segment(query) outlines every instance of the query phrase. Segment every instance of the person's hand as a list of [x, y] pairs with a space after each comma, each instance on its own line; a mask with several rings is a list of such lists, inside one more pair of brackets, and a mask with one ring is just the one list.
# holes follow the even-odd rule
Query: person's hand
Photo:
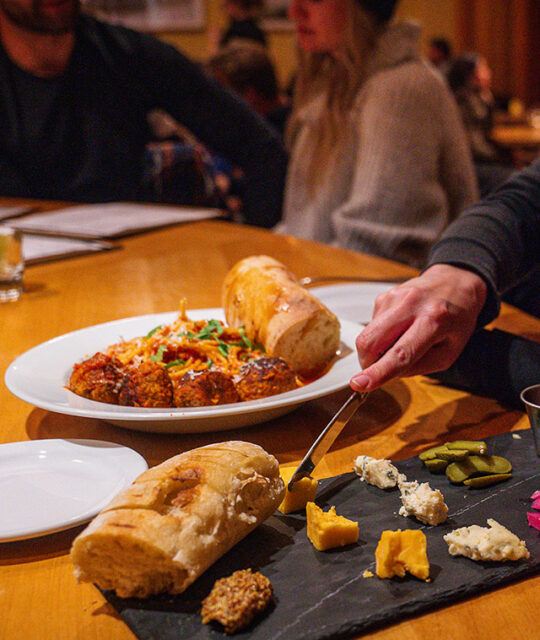
[[477, 318], [485, 302], [487, 287], [483, 279], [471, 271], [444, 264], [436, 264], [422, 274], [378, 296], [375, 303], [373, 319], [356, 339], [358, 358], [363, 371], [351, 378], [351, 387], [358, 391], [373, 390], [392, 378], [430, 373], [448, 368], [457, 358], [475, 329]]

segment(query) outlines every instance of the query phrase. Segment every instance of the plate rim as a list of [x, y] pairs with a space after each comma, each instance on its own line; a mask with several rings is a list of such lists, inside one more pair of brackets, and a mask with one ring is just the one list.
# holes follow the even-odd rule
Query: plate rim
[[[57, 400], [44, 401], [21, 386], [18, 377], [20, 368], [38, 352], [49, 349], [57, 343], [75, 339], [79, 336], [86, 336], [95, 331], [111, 330], [115, 327], [130, 323], [153, 322], [169, 322], [178, 316], [179, 310], [121, 318], [74, 330], [47, 340], [25, 351], [9, 364], [4, 377], [6, 386], [13, 395], [36, 407], [65, 415], [97, 419], [125, 424], [130, 423], [190, 422], [200, 420], [216, 420], [249, 414], [255, 414], [287, 407], [294, 407], [303, 403], [343, 389], [348, 385], [348, 378], [333, 383], [327, 387], [320, 388], [320, 381], [330, 374], [332, 369], [325, 375], [304, 387], [266, 398], [238, 403], [208, 407], [168, 408], [162, 409], [130, 407], [120, 407], [116, 405], [108, 405], [77, 396], [77, 402], [83, 406], [74, 406], [69, 404], [69, 395], [66, 404], [60, 404]], [[351, 350], [342, 361], [353, 356], [355, 363], [355, 372], [361, 369], [356, 357], [352, 335], [356, 336], [362, 330], [363, 325], [339, 317], [342, 342]], [[196, 309], [187, 309], [187, 315], [196, 319], [207, 317], [215, 317], [224, 318], [223, 309], [218, 307]], [[89, 354], [74, 354], [73, 363], [78, 362]], [[66, 389], [67, 394], [73, 393]]]
[[[35, 449], [46, 447], [54, 453], [62, 453], [62, 449], [65, 449], [66, 457], [74, 457], [68, 454], [69, 445], [76, 445], [85, 447], [89, 458], [96, 457], [89, 454], [88, 449], [115, 449], [120, 456], [127, 456], [133, 466], [128, 469], [125, 465], [120, 467], [122, 486], [112, 495], [111, 491], [94, 500], [82, 510], [79, 515], [60, 520], [55, 525], [38, 525], [21, 529], [0, 529], [0, 544], [36, 538], [74, 528], [88, 522], [104, 508], [118, 492], [129, 486], [135, 478], [149, 468], [147, 461], [142, 455], [131, 447], [110, 441], [85, 438], [50, 438], [4, 443], [0, 444], [0, 460], [9, 454], [9, 450], [23, 449], [29, 449], [27, 456], [31, 456]], [[106, 466], [117, 469], [120, 462], [118, 456], [110, 456], [109, 461], [105, 460]], [[107, 445], [102, 447], [98, 445]]]

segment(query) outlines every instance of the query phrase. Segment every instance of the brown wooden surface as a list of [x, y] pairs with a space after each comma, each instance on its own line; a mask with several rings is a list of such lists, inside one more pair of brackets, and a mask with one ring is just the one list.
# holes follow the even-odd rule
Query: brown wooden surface
[[512, 149], [518, 148], [533, 149], [540, 149], [540, 129], [531, 126], [527, 124], [516, 125], [502, 124], [496, 124], [491, 133], [492, 140], [500, 146]]
[[[240, 257], [265, 252], [286, 263], [298, 276], [345, 274], [373, 277], [393, 277], [413, 274], [408, 268], [370, 257], [275, 235], [265, 231], [221, 222], [201, 222], [123, 239], [119, 250], [28, 267], [25, 277], [26, 292], [18, 302], [0, 305], [2, 348], [0, 354], [0, 443], [47, 438], [89, 438], [113, 441], [136, 449], [152, 465], [184, 450], [223, 439], [246, 439], [262, 445], [283, 463], [300, 460], [318, 432], [347, 397], [346, 391], [312, 402], [284, 417], [261, 425], [215, 434], [191, 435], [158, 435], [126, 430], [96, 420], [65, 416], [34, 408], [9, 394], [2, 379], [9, 362], [35, 345], [66, 332], [115, 319], [176, 309], [180, 298], [185, 295], [191, 308], [219, 307], [222, 277]], [[507, 410], [494, 401], [446, 388], [420, 377], [391, 383], [374, 392], [331, 449], [317, 473], [320, 478], [351, 470], [353, 458], [362, 453], [401, 460], [434, 443], [457, 438], [478, 438], [529, 426], [523, 412]], [[70, 544], [80, 528], [32, 540], [0, 544], [0, 640], [134, 640], [134, 636], [92, 585], [76, 585], [69, 557]], [[540, 595], [540, 576], [364, 636], [364, 638], [414, 640], [429, 638], [521, 639], [538, 636], [536, 613]], [[540, 340], [540, 322], [506, 307], [497, 326]]]
[[517, 97], [529, 107], [535, 105], [540, 99], [540, 84], [538, 80], [538, 60], [540, 53], [540, 42], [538, 35], [540, 28], [540, 3], [536, 0], [459, 0], [455, 0], [454, 7], [456, 18], [456, 28], [453, 41], [455, 54], [470, 51], [477, 52], [486, 58], [493, 73], [493, 90], [496, 95], [509, 98]]

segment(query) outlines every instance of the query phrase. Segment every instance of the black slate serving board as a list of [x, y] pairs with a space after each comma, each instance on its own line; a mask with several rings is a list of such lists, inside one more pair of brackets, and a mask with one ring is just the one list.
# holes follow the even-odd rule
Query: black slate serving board
[[[325, 509], [334, 504], [338, 514], [359, 521], [360, 535], [358, 544], [322, 553], [315, 550], [306, 537], [305, 515], [274, 515], [215, 564], [184, 593], [177, 596], [160, 596], [143, 600], [118, 598], [109, 591], [105, 596], [140, 640], [222, 639], [228, 636], [218, 626], [202, 625], [199, 613], [201, 600], [209, 593], [215, 580], [243, 567], [259, 570], [270, 579], [274, 587], [275, 603], [255, 624], [234, 637], [267, 640], [290, 640], [344, 638], [475, 595], [501, 585], [538, 573], [540, 569], [540, 532], [528, 526], [526, 516], [532, 492], [540, 488], [540, 459], [535, 454], [530, 430], [517, 432], [519, 439], [508, 433], [487, 439], [489, 453], [507, 457], [514, 465], [513, 477], [508, 481], [485, 489], [474, 489], [450, 484], [445, 475], [430, 474], [417, 457], [394, 463], [410, 480], [429, 481], [430, 485], [441, 490], [449, 507], [448, 521], [437, 527], [424, 526], [415, 520], [397, 515], [401, 504], [398, 489], [384, 491], [362, 482], [353, 472], [320, 482], [316, 502]], [[450, 556], [442, 536], [454, 528], [476, 524], [486, 526], [486, 518], [494, 518], [525, 541], [531, 555], [528, 560], [504, 563], [484, 563]], [[382, 580], [362, 577], [365, 568], [375, 572], [375, 549], [383, 529], [422, 529], [426, 533], [431, 582], [426, 583], [411, 576]]]

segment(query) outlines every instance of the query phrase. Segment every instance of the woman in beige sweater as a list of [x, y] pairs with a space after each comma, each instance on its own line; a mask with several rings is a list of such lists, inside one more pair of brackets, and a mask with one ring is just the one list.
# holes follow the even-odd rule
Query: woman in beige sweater
[[293, 111], [287, 131], [291, 152], [283, 220], [277, 231], [383, 256], [419, 267], [424, 265], [429, 249], [446, 226], [477, 198], [477, 185], [470, 152], [456, 106], [444, 80], [419, 57], [419, 27], [411, 23], [390, 23], [396, 0], [292, 0], [290, 12], [296, 24], [301, 56]]

